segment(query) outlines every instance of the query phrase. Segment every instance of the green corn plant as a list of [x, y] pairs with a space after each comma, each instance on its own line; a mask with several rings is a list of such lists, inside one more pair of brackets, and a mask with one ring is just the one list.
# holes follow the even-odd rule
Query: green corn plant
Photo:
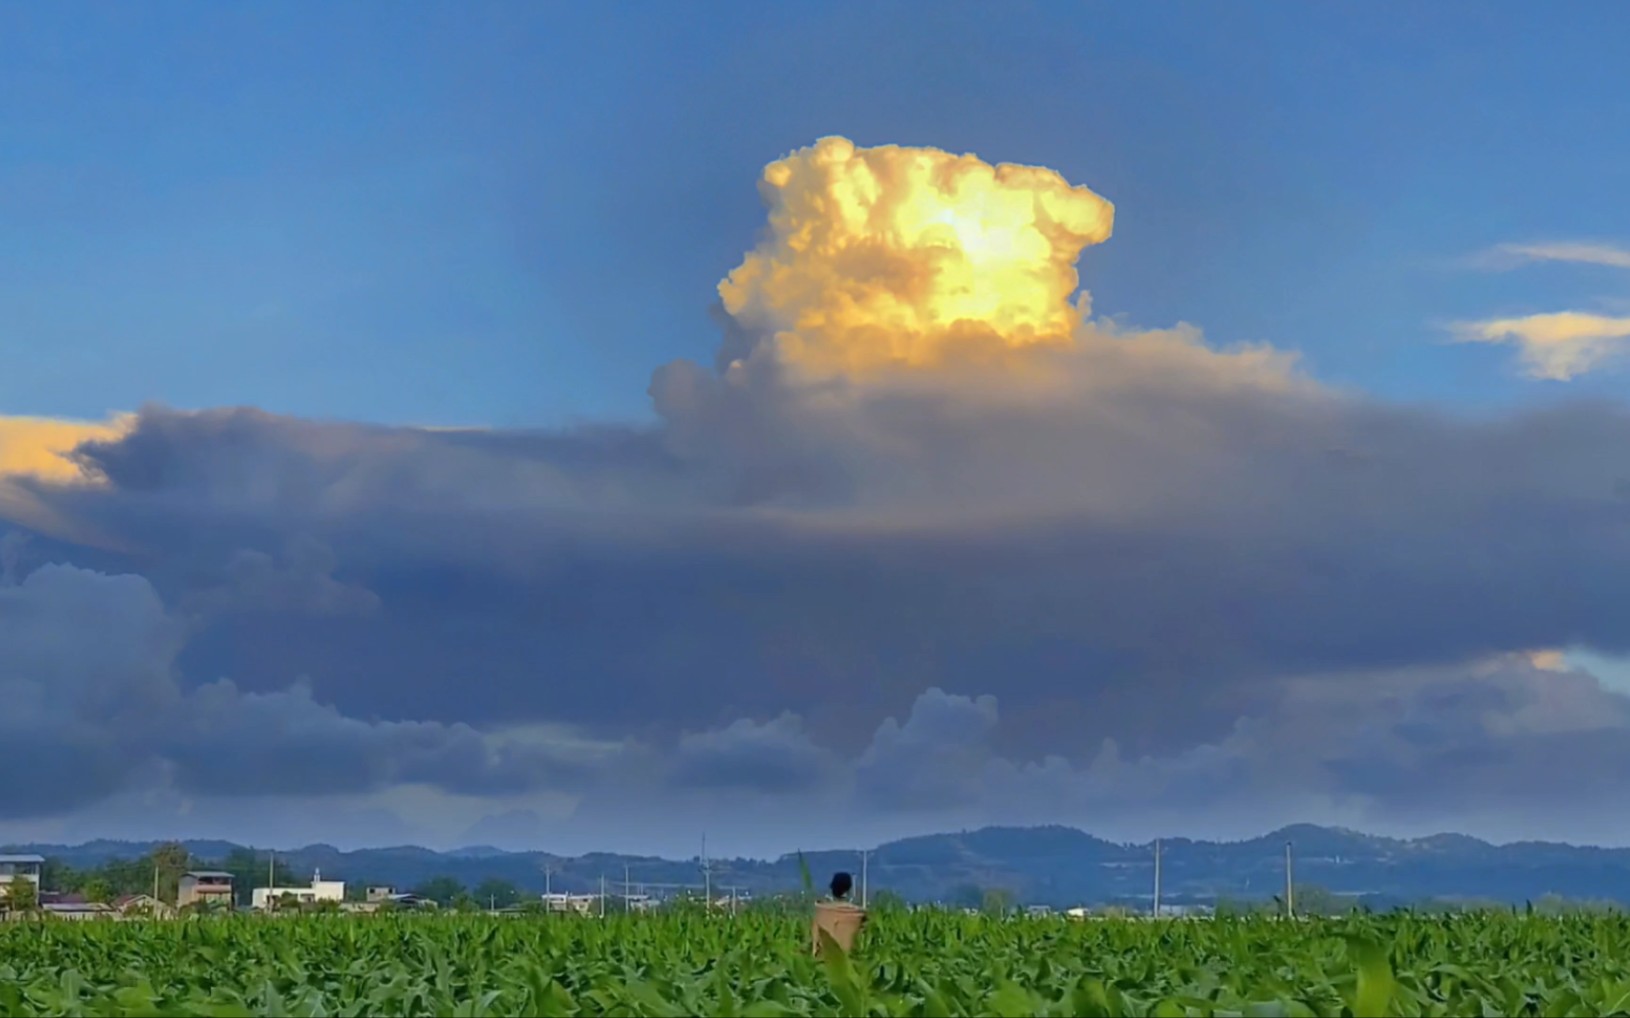
[[195, 918], [176, 922], [0, 922], [0, 1015], [654, 1015], [786, 1016], [819, 1015], [1293, 1016], [1466, 1015], [1630, 1015], [1630, 918], [1616, 914], [1554, 915], [1502, 909], [1483, 913], [1362, 915], [1288, 923], [1264, 915], [1172, 921], [1034, 919], [1021, 922], [943, 912], [880, 912], [867, 929], [866, 951], [848, 956], [834, 946], [811, 955], [807, 914], [769, 910], [724, 917], [694, 911], [572, 919], [469, 914]]

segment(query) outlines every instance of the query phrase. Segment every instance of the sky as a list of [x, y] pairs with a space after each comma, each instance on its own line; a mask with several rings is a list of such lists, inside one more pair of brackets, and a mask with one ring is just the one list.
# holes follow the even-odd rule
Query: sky
[[37, 780], [0, 801], [0, 840], [213, 836], [264, 845], [405, 843], [638, 851], [761, 855], [998, 823], [1066, 823], [1114, 838], [1249, 836], [1291, 822], [1630, 844], [1618, 773], [1630, 763], [1630, 207], [1623, 195], [1630, 71], [1617, 52], [1630, 12], [1611, 4], [1266, 5], [962, 4], [453, 5], [361, 4], [59, 6], [0, 9], [0, 660], [0, 746]]

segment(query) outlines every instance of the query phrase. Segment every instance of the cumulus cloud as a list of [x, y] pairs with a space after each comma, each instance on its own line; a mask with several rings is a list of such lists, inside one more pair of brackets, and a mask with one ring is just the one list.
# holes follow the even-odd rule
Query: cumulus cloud
[[224, 583], [199, 589], [188, 597], [183, 607], [199, 613], [236, 612], [283, 612], [338, 617], [371, 615], [380, 609], [379, 596], [359, 585], [346, 583], [333, 577], [338, 563], [331, 548], [305, 535], [289, 541], [280, 559], [254, 549], [241, 549], [226, 562]]
[[739, 332], [769, 346], [779, 361], [816, 374], [854, 374], [887, 364], [933, 364], [964, 348], [989, 345], [1005, 348], [1068, 343], [1075, 323], [1069, 299], [1079, 285], [1074, 265], [1084, 247], [1105, 241], [1112, 231], [1113, 205], [1049, 169], [1008, 164], [991, 165], [972, 155], [956, 156], [933, 148], [861, 147], [835, 136], [766, 166], [759, 188], [770, 213], [766, 238], [718, 287], [723, 308]]
[[[1448, 665], [1295, 676], [1233, 721], [1224, 733], [1152, 753], [1130, 753], [1111, 736], [1071, 759], [1004, 739], [1000, 731], [1016, 722], [1004, 716], [998, 695], [961, 695], [928, 688], [901, 713], [884, 719], [861, 749], [851, 754], [823, 753], [819, 782], [787, 788], [783, 769], [816, 751], [795, 719], [730, 727], [752, 731], [754, 766], [732, 768], [729, 792], [739, 813], [748, 793], [770, 794], [782, 805], [752, 808], [748, 822], [775, 828], [784, 816], [802, 811], [829, 824], [882, 837], [994, 824], [1072, 823], [1109, 837], [1140, 839], [1159, 834], [1251, 836], [1292, 818], [1408, 835], [1457, 827], [1501, 840], [1531, 837], [1542, 820], [1545, 838], [1613, 838], [1612, 822], [1601, 819], [1626, 806], [1626, 794], [1618, 781], [1630, 729], [1630, 698], [1607, 689], [1590, 673], [1514, 652]], [[622, 803], [644, 802], [638, 788], [624, 787]]]
[[830, 765], [828, 754], [811, 740], [798, 717], [787, 711], [763, 725], [741, 718], [719, 730], [686, 733], [680, 740], [671, 771], [672, 779], [681, 786], [707, 788], [744, 788], [773, 793], [805, 791], [819, 782]]
[[0, 816], [28, 816], [97, 801], [155, 779], [183, 794], [223, 795], [334, 794], [373, 791], [397, 784], [422, 784], [462, 794], [500, 793], [551, 786], [569, 772], [544, 743], [508, 744], [460, 723], [362, 720], [318, 702], [303, 683], [270, 693], [246, 693], [226, 679], [187, 688], [174, 664], [191, 627], [168, 610], [148, 580], [136, 575], [112, 576], [64, 565], [45, 565], [0, 591], [0, 644], [6, 663], [0, 682], [0, 731], [16, 765], [31, 774], [24, 794], [0, 797]]
[[[1053, 173], [920, 149], [865, 149], [830, 139], [770, 166], [763, 181], [771, 229], [719, 289], [727, 334], [714, 367], [675, 361], [652, 375], [656, 424], [549, 431], [442, 431], [298, 420], [245, 408], [184, 412], [154, 406], [67, 454], [76, 472], [14, 471], [0, 515], [40, 536], [122, 557], [128, 578], [34, 570], [9, 596], [33, 604], [51, 582], [120, 593], [135, 650], [62, 686], [88, 698], [76, 718], [39, 679], [12, 692], [84, 745], [113, 729], [106, 770], [87, 753], [85, 787], [118, 790], [122, 774], [153, 768], [179, 794], [289, 800], [326, 778], [342, 798], [429, 786], [464, 831], [486, 816], [570, 815], [608, 823], [649, 800], [697, 817], [751, 795], [755, 821], [797, 823], [813, 806], [914, 823], [1196, 815], [1208, 802], [1326, 819], [1407, 815], [1430, 768], [1457, 767], [1466, 791], [1503, 778], [1477, 741], [1540, 758], [1547, 740], [1579, 736], [1571, 752], [1617, 757], [1583, 715], [1614, 719], [1618, 703], [1566, 668], [1466, 666], [1545, 646], [1630, 651], [1630, 416], [1620, 405], [1574, 405], [1479, 421], [1334, 391], [1301, 374], [1292, 354], [1267, 347], [1216, 348], [1190, 325], [1144, 331], [1098, 317], [1076, 289], [1075, 258], [1111, 231], [1109, 202]], [[60, 633], [96, 631], [97, 619], [64, 603]], [[58, 656], [20, 625], [41, 670]], [[60, 634], [62, 669], [86, 649]]]
[[1518, 346], [1522, 363], [1530, 376], [1541, 379], [1566, 381], [1599, 367], [1622, 354], [1630, 332], [1630, 318], [1573, 311], [1565, 311], [1457, 324], [1452, 331], [1460, 342], [1512, 343]]

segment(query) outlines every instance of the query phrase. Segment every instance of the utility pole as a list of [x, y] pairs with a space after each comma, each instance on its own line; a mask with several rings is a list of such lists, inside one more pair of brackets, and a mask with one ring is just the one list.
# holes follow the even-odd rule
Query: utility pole
[[606, 913], [606, 879], [603, 872], [600, 877], [600, 918], [604, 920]]
[[546, 889], [545, 896], [547, 900], [550, 897], [552, 888], [552, 868], [548, 866], [545, 867], [546, 883]]
[[161, 900], [159, 894], [159, 867], [155, 858], [153, 873], [153, 897], [156, 909]]
[[624, 869], [624, 886], [623, 890], [624, 900], [624, 912], [627, 912], [630, 899], [630, 866], [625, 862]]
[[1161, 841], [1157, 838], [1154, 843], [1154, 873], [1153, 906], [1152, 914], [1157, 919], [1160, 914], [1161, 866]]
[[868, 872], [869, 850], [862, 850], [862, 869], [861, 892], [861, 907], [866, 908], [868, 899]]
[[1285, 847], [1285, 896], [1287, 917], [1294, 918], [1294, 894], [1292, 848], [1292, 843], [1287, 840]]
[[706, 907], [710, 910], [712, 905], [711, 888], [711, 870], [707, 855], [705, 831], [702, 836], [702, 866], [704, 877], [704, 898]]

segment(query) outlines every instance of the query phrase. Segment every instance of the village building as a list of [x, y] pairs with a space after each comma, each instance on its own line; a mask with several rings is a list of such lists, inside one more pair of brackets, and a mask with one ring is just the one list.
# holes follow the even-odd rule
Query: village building
[[0, 895], [9, 896], [10, 885], [15, 881], [22, 880], [32, 881], [34, 887], [34, 899], [39, 900], [41, 885], [41, 874], [45, 860], [43, 856], [32, 854], [0, 854]]
[[233, 906], [233, 875], [223, 871], [188, 871], [180, 879], [178, 888], [177, 907], [185, 907], [192, 905], [209, 905], [229, 909]]
[[291, 900], [301, 904], [324, 902], [344, 903], [345, 881], [323, 881], [319, 870], [314, 872], [311, 884], [305, 887], [257, 887], [252, 889], [251, 896], [252, 907], [259, 910], [275, 909], [282, 901]]

